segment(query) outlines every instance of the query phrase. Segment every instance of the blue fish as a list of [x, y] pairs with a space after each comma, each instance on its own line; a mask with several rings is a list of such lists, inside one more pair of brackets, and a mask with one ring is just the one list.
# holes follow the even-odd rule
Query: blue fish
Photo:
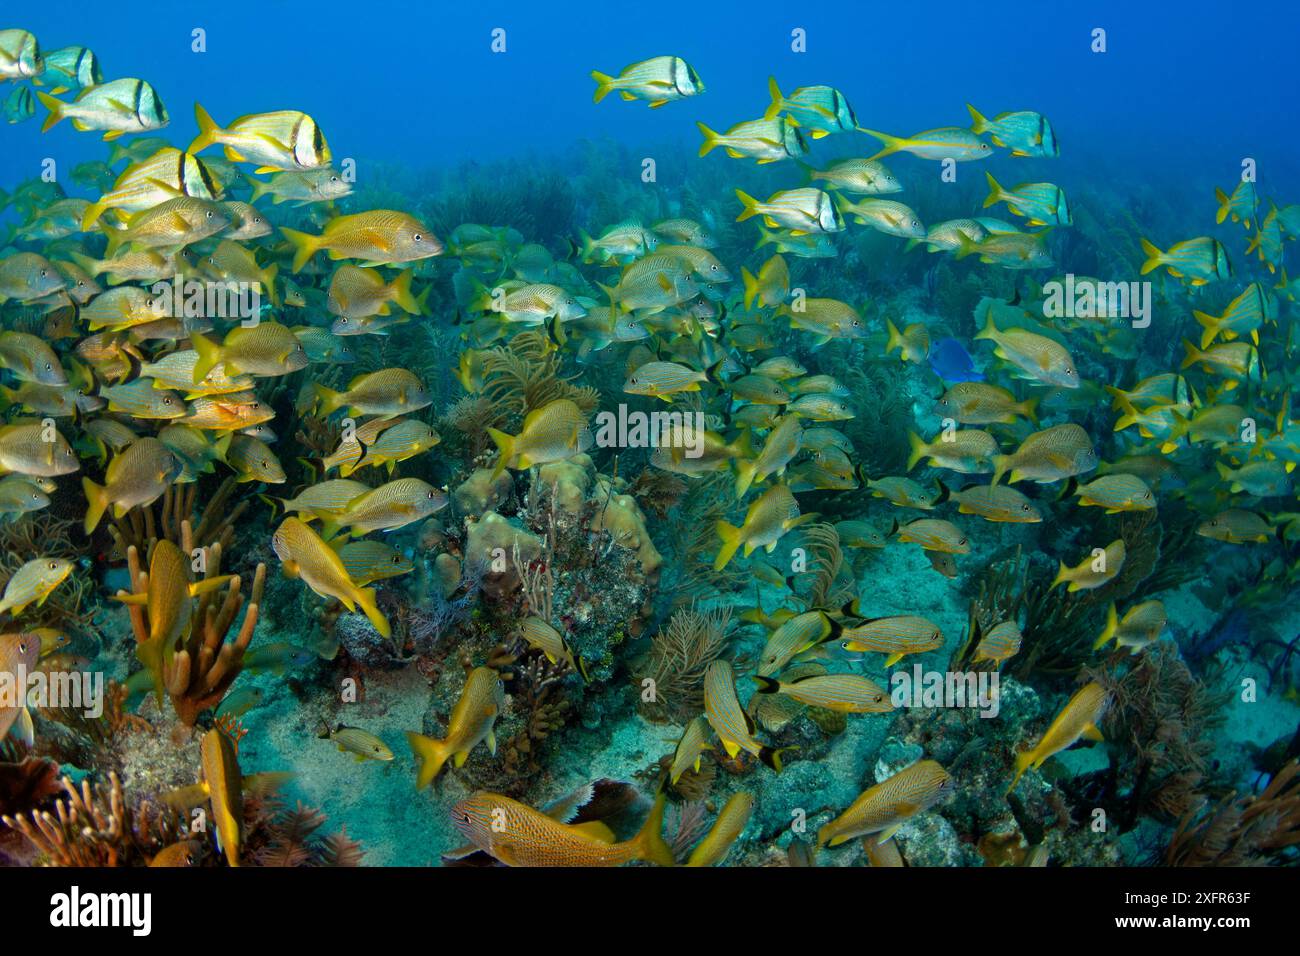
[[974, 381], [984, 381], [985, 375], [976, 369], [971, 355], [959, 340], [949, 338], [937, 340], [932, 346], [929, 355], [929, 363], [932, 370], [947, 383]]

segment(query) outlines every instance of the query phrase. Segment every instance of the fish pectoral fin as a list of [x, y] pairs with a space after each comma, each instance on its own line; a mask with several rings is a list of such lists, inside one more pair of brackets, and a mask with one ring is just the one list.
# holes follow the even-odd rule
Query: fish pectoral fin
[[582, 823], [570, 825], [570, 829], [602, 843], [611, 844], [617, 842], [617, 837], [609, 827], [600, 821], [589, 821]]
[[462, 767], [468, 758], [469, 754], [469, 750], [462, 750], [455, 753], [453, 762], [455, 767], [458, 768]]
[[740, 753], [741, 749], [737, 744], [727, 740], [723, 740], [722, 743], [724, 750], [729, 758], [733, 759]]
[[876, 845], [881, 845], [890, 840], [900, 827], [902, 824], [896, 824], [881, 832]]
[[358, 235], [361, 240], [369, 244], [375, 248], [386, 252], [391, 251], [391, 242], [389, 237], [379, 230], [371, 229], [367, 229], [359, 231]]
[[886, 659], [885, 664], [887, 666], [892, 666], [898, 663], [905, 655], [901, 653], [896, 653], [891, 655]]
[[489, 731], [486, 737], [486, 742], [489, 752], [492, 756], [496, 756], [497, 747], [497, 743], [494, 731]]
[[1092, 723], [1088, 723], [1083, 729], [1081, 736], [1086, 739], [1094, 741], [1104, 741], [1104, 736], [1098, 727]]

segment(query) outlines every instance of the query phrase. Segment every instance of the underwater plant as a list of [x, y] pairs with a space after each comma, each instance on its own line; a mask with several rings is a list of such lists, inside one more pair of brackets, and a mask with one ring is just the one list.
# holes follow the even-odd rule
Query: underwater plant
[[[205, 570], [197, 586], [184, 578], [176, 579], [177, 570], [188, 566], [188, 561], [158, 563], [159, 556], [167, 551], [171, 541], [155, 542], [147, 572], [141, 565], [141, 555], [134, 545], [128, 546], [126, 555], [131, 584], [130, 598], [126, 598], [137, 643], [137, 655], [153, 673], [156, 689], [165, 689], [181, 722], [192, 727], [202, 712], [219, 704], [242, 669], [243, 659], [256, 629], [266, 574], [265, 564], [258, 564], [247, 599], [242, 590], [239, 575], [221, 575], [223, 549], [219, 541], [203, 549]], [[186, 519], [180, 525], [181, 549], [170, 546], [178, 556], [193, 554], [195, 538]], [[244, 618], [232, 640], [229, 631], [246, 603]]]
[[709, 665], [723, 654], [731, 638], [731, 608], [726, 605], [707, 609], [694, 604], [675, 610], [665, 626], [651, 638], [650, 649], [635, 681], [638, 686], [649, 691], [640, 695], [640, 709], [648, 718], [661, 722], [683, 723], [702, 712], [704, 675]]

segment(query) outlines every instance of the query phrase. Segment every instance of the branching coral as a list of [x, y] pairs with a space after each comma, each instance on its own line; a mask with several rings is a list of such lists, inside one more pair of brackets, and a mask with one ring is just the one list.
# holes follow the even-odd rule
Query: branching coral
[[642, 713], [649, 719], [661, 722], [684, 723], [702, 712], [704, 675], [708, 665], [722, 654], [729, 640], [731, 624], [731, 610], [729, 605], [705, 611], [694, 605], [674, 612], [666, 627], [653, 637], [647, 662], [637, 680]]
[[[150, 575], [141, 568], [139, 551], [132, 544], [127, 551], [128, 567], [135, 603], [127, 603], [141, 659], [156, 669], [181, 721], [192, 727], [202, 711], [219, 703], [242, 669], [242, 662], [256, 626], [265, 580], [265, 564], [257, 564], [246, 613], [233, 641], [226, 638], [245, 601], [239, 575], [230, 576], [222, 588], [206, 587], [188, 603], [177, 595], [189, 594], [191, 586], [183, 581], [165, 597], [156, 588], [151, 594]], [[207, 549], [203, 581], [212, 583], [221, 578], [222, 546], [218, 542]], [[172, 636], [156, 633], [155, 620], [180, 613], [175, 645], [168, 646]], [[186, 521], [180, 522], [181, 555], [193, 553], [194, 538]]]
[[348, 838], [345, 831], [323, 836], [316, 833], [326, 821], [325, 814], [300, 802], [292, 809], [280, 809], [274, 800], [267, 800], [257, 807], [258, 818], [251, 828], [255, 843], [245, 851], [256, 865], [264, 867], [298, 867], [303, 866], [354, 867], [360, 865], [364, 854], [360, 844]]
[[1133, 826], [1140, 814], [1167, 820], [1177, 819], [1200, 800], [1198, 793], [1205, 778], [1213, 748], [1212, 733], [1223, 721], [1225, 695], [1196, 679], [1171, 644], [1157, 643], [1131, 661], [1085, 670], [1086, 675], [1107, 690], [1111, 703], [1102, 728], [1111, 744], [1112, 792], [1121, 797], [1125, 809], [1119, 820], [1125, 830]]
[[1295, 848], [1300, 845], [1300, 761], [1293, 760], [1277, 773], [1264, 791], [1257, 796], [1232, 794], [1212, 807], [1199, 806], [1191, 810], [1183, 817], [1165, 852], [1164, 861], [1167, 865], [1185, 867], [1218, 866], [1252, 866], [1296, 860]]
[[571, 702], [562, 696], [560, 685], [568, 673], [564, 663], [551, 664], [543, 655], [534, 655], [513, 668], [512, 693], [514, 704], [525, 716], [525, 726], [503, 743], [501, 771], [508, 776], [517, 792], [521, 792], [527, 781], [542, 770], [540, 750], [543, 741], [564, 726], [570, 714]]
[[115, 554], [120, 559], [132, 546], [147, 554], [156, 540], [164, 539], [183, 546], [183, 526], [188, 525], [190, 529], [189, 545], [183, 548], [188, 554], [192, 547], [211, 547], [218, 544], [229, 553], [236, 524], [248, 506], [248, 499], [231, 504], [231, 496], [238, 487], [236, 479], [232, 476], [225, 479], [199, 509], [197, 505], [199, 482], [193, 482], [182, 485], [169, 485], [158, 503], [132, 509], [120, 517], [112, 516], [109, 530], [115, 541]]
[[4, 824], [22, 833], [36, 848], [43, 863], [54, 866], [75, 867], [103, 867], [141, 865], [161, 848], [181, 837], [178, 819], [173, 812], [144, 801], [135, 808], [127, 805], [118, 776], [112, 772], [107, 786], [84, 780], [79, 787], [67, 776], [61, 779], [64, 796], [53, 811], [34, 810], [24, 815], [2, 817]]
[[[985, 630], [1002, 621], [1022, 619], [1022, 651], [1006, 663], [1004, 670], [1020, 679], [1032, 673], [1059, 678], [1072, 677], [1092, 656], [1092, 643], [1100, 629], [1101, 618], [1109, 598], [1107, 588], [1071, 593], [1063, 587], [1052, 587], [1047, 575], [1031, 574], [1032, 566], [1018, 548], [1010, 558], [991, 563], [979, 583], [977, 594], [972, 603], [971, 618]], [[966, 645], [959, 648], [953, 659], [953, 666], [965, 666], [973, 649], [970, 629]]]

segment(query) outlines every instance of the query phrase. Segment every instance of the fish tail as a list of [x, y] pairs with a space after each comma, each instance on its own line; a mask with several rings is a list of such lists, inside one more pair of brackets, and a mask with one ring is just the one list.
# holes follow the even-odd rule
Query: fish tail
[[[1173, 421], [1169, 433], [1161, 445], [1161, 451], [1165, 454], [1171, 454], [1178, 448], [1179, 444], [1190, 430], [1191, 420], [1176, 411], [1170, 411]], [[1132, 417], [1136, 420], [1135, 410]]]
[[394, 300], [399, 307], [409, 314], [420, 314], [419, 304], [411, 292], [411, 286], [413, 274], [409, 269], [403, 271], [392, 285]]
[[1053, 589], [1060, 584], [1069, 581], [1068, 569], [1064, 562], [1060, 561], [1058, 564], [1058, 571], [1049, 588], [1049, 590]]
[[271, 263], [262, 273], [260, 279], [261, 284], [265, 289], [272, 306], [277, 308], [280, 304], [279, 297], [276, 291], [275, 282], [278, 275], [279, 265], [275, 263]]
[[1020, 412], [1032, 422], [1036, 424], [1038, 422], [1037, 409], [1040, 400], [1039, 397], [1031, 397], [1020, 403], [1019, 408]]
[[67, 104], [44, 92], [36, 91], [36, 95], [42, 105], [46, 107], [49, 112], [43, 124], [41, 132], [46, 132], [65, 117]]
[[986, 311], [983, 327], [975, 334], [974, 339], [984, 339], [996, 341], [996, 337], [999, 331], [996, 327], [991, 308]]
[[319, 384], [314, 384], [313, 387], [316, 393], [319, 407], [318, 411], [323, 417], [327, 417], [335, 411], [343, 406], [345, 402], [344, 393], [329, 388]]
[[986, 131], [989, 127], [987, 119], [972, 105], [968, 103], [967, 108], [971, 116], [972, 120], [971, 130], [978, 135]]
[[91, 277], [97, 277], [103, 270], [100, 264], [96, 260], [91, 257], [78, 252], [69, 252], [70, 258], [84, 271]]
[[741, 529], [734, 526], [723, 520], [719, 520], [716, 524], [716, 530], [723, 543], [714, 562], [714, 571], [720, 571], [726, 566], [739, 548], [742, 542]]
[[926, 456], [928, 449], [926, 444], [920, 436], [914, 431], [909, 431], [908, 437], [910, 450], [907, 466], [907, 470], [911, 471], [921, 459]]
[[736, 490], [736, 500], [742, 500], [752, 484], [756, 473], [756, 463], [752, 461], [739, 461], [737, 465]]
[[379, 610], [376, 603], [376, 592], [374, 588], [362, 588], [357, 590], [354, 599], [377, 632], [386, 639], [391, 638], [391, 627], [387, 619]]
[[101, 201], [90, 204], [83, 215], [81, 226], [81, 232], [89, 232], [93, 226], [107, 209], [109, 207]]
[[769, 76], [768, 87], [771, 102], [765, 111], [764, 119], [769, 120], [775, 118], [780, 112], [784, 97], [774, 76]]
[[578, 256], [582, 261], [588, 263], [592, 262], [592, 257], [596, 250], [595, 245], [595, 240], [584, 229], [579, 229], [579, 234], [580, 244]]
[[990, 485], [997, 485], [1011, 465], [1011, 456], [1007, 455], [993, 455], [994, 471]]
[[408, 743], [419, 761], [416, 788], [420, 790], [431, 784], [437, 777], [446, 761], [451, 755], [447, 748], [446, 742], [417, 733], [408, 731], [407, 736]]
[[106, 249], [104, 254], [106, 259], [112, 259], [122, 244], [127, 240], [128, 230], [126, 226], [120, 227], [110, 226], [107, 220], [101, 220], [98, 224], [100, 228], [105, 234], [107, 241]]
[[86, 535], [90, 535], [98, 525], [110, 502], [106, 486], [97, 484], [87, 477], [82, 477], [83, 490], [87, 501], [87, 508], [84, 519], [84, 531]]
[[254, 202], [262, 196], [267, 194], [271, 191], [270, 184], [253, 176], [245, 174], [244, 178], [251, 188], [252, 192], [249, 202]]
[[1218, 318], [1198, 310], [1193, 310], [1193, 315], [1197, 322], [1202, 325], [1203, 329], [1200, 346], [1202, 350], [1208, 348], [1213, 342], [1219, 332]]
[[887, 318], [886, 321], [888, 335], [886, 346], [886, 354], [892, 353], [895, 348], [902, 348], [903, 343], [901, 334], [892, 320]]
[[958, 235], [958, 249], [956, 253], [955, 258], [959, 260], [978, 251], [978, 244], [963, 233]]
[[217, 343], [195, 330], [191, 335], [191, 345], [198, 354], [193, 370], [192, 379], [195, 384], [201, 383], [221, 359], [221, 348]]
[[858, 126], [858, 131], [865, 133], [881, 141], [883, 148], [867, 159], [874, 160], [898, 152], [901, 148], [902, 139], [885, 133]]
[[756, 692], [764, 694], [775, 694], [780, 692], [780, 682], [770, 677], [759, 676], [755, 675], [753, 678], [759, 685]]
[[489, 435], [497, 446], [499, 450], [498, 460], [493, 475], [493, 481], [505, 470], [506, 464], [514, 455], [514, 449], [515, 437], [494, 428], [488, 428]]
[[742, 280], [744, 288], [743, 300], [745, 308], [748, 310], [759, 291], [758, 280], [747, 268], [742, 267]]
[[1230, 200], [1229, 196], [1221, 189], [1216, 187], [1215, 192], [1216, 198], [1220, 205], [1216, 214], [1216, 223], [1222, 224], [1229, 212]]
[[672, 866], [676, 863], [672, 852], [662, 837], [663, 820], [666, 802], [666, 791], [661, 787], [656, 796], [651, 810], [641, 829], [633, 839], [637, 858], [649, 861], [662, 866]]
[[1016, 759], [1016, 771], [1012, 781], [1006, 792], [1008, 795], [1014, 790], [1021, 777], [1024, 773], [1032, 764], [1034, 759], [1032, 751], [1017, 754]]
[[761, 747], [758, 755], [761, 762], [773, 769], [778, 774], [782, 772], [783, 768], [783, 762], [782, 755], [786, 752], [800, 749], [796, 746], [787, 747], [778, 749], [765, 746]]
[[1184, 357], [1180, 366], [1180, 370], [1188, 368], [1201, 358], [1202, 353], [1189, 339], [1183, 339], [1184, 353]]
[[736, 188], [735, 192], [743, 207], [742, 212], [736, 218], [737, 222], [746, 220], [757, 214], [758, 201], [741, 190]]
[[194, 154], [216, 143], [218, 135], [221, 131], [215, 122], [202, 106], [196, 102], [195, 107], [195, 117], [199, 130], [199, 134], [190, 144], [186, 152]]
[[700, 147], [698, 155], [703, 157], [720, 144], [720, 134], [706, 126], [703, 122], [697, 122], [697, 126], [704, 137], [704, 141]]
[[988, 208], [994, 205], [1005, 197], [1005, 193], [1003, 189], [992, 174], [986, 171], [986, 179], [989, 189], [989, 193], [983, 202], [983, 208]]
[[319, 237], [314, 236], [281, 226], [281, 231], [284, 236], [294, 247], [294, 256], [291, 271], [297, 273], [304, 267], [319, 247]]
[[1107, 618], [1105, 626], [1101, 634], [1093, 645], [1093, 649], [1097, 650], [1101, 648], [1115, 637], [1118, 627], [1118, 620], [1115, 602], [1111, 602], [1107, 610]]
[[593, 70], [590, 75], [597, 85], [593, 97], [593, 102], [598, 103], [615, 88], [616, 82], [615, 78], [599, 71]]
[[1163, 254], [1160, 249], [1145, 238], [1141, 238], [1140, 241], [1142, 249], [1147, 258], [1141, 268], [1140, 273], [1144, 275], [1159, 267]]

